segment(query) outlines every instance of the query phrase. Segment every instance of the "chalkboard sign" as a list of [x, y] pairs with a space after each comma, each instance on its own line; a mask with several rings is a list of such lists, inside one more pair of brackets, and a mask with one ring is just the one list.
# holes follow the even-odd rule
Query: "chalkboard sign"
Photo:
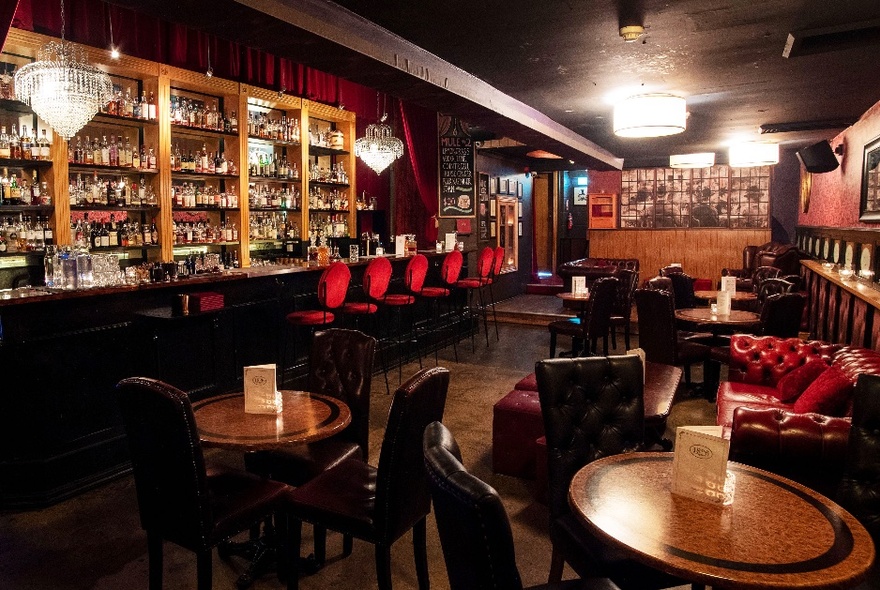
[[457, 118], [440, 115], [438, 120], [439, 138], [439, 216], [448, 218], [461, 217], [474, 217], [475, 211], [474, 146], [473, 141]]

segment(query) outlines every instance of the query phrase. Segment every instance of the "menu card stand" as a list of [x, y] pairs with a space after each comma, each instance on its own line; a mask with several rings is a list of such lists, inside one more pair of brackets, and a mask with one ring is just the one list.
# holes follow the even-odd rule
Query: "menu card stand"
[[730, 442], [722, 437], [722, 426], [684, 426], [677, 428], [672, 476], [672, 493], [712, 504], [725, 505], [732, 502], [734, 481], [733, 475], [727, 472], [727, 465]]
[[244, 386], [245, 412], [256, 414], [276, 414], [282, 412], [282, 399], [280, 393], [276, 389], [276, 365], [271, 363], [266, 365], [248, 366], [244, 367]]
[[573, 276], [572, 279], [572, 294], [577, 295], [585, 295], [587, 292], [586, 281], [586, 277], [580, 276]]

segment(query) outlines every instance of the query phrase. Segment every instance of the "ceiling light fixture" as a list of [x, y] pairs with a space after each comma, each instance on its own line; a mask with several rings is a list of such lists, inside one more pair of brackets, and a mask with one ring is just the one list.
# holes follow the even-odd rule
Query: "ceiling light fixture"
[[685, 98], [667, 94], [657, 93], [632, 96], [616, 104], [614, 108], [613, 119], [613, 129], [615, 134], [621, 137], [657, 137], [671, 135], [683, 132], [686, 127], [687, 112]]
[[715, 152], [705, 152], [703, 153], [678, 154], [670, 155], [669, 160], [669, 164], [670, 168], [690, 169], [699, 168], [707, 168], [713, 166], [715, 162]]
[[113, 92], [112, 83], [108, 75], [86, 62], [84, 50], [65, 42], [64, 0], [61, 1], [61, 41], [48, 43], [39, 50], [37, 60], [20, 68], [14, 76], [15, 93], [18, 99], [27, 104], [57, 133], [68, 140], [92, 119], [99, 109], [107, 103]]
[[636, 41], [644, 32], [644, 27], [639, 25], [632, 25], [620, 27], [619, 32], [620, 36], [623, 37], [624, 41], [628, 43]]
[[377, 92], [377, 113], [378, 123], [368, 125], [364, 137], [357, 139], [355, 143], [355, 155], [365, 163], [378, 174], [382, 172], [403, 154], [403, 142], [394, 136], [391, 127], [385, 124], [387, 117], [387, 112], [383, 112], [382, 116], [378, 118], [379, 108], [379, 95]]
[[731, 145], [729, 149], [729, 165], [732, 167], [750, 167], [774, 165], [779, 162], [779, 147], [777, 143], [754, 142], [745, 142], [743, 143]]

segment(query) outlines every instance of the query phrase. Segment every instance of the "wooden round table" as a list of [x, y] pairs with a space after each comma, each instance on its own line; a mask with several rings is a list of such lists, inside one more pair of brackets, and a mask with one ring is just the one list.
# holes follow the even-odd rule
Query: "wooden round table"
[[[735, 291], [731, 293], [731, 301], [753, 301], [757, 300], [757, 294], [749, 291]], [[717, 300], [717, 298], [719, 291], [715, 290], [700, 290], [694, 292], [695, 298], [703, 300]]]
[[300, 391], [282, 390], [282, 412], [275, 414], [254, 414], [244, 413], [244, 393], [235, 393], [216, 396], [193, 404], [197, 427], [201, 441], [206, 446], [248, 451], [274, 448], [282, 444], [311, 442], [329, 437], [345, 428], [351, 420], [350, 410], [344, 402], [329, 396]]
[[577, 294], [570, 292], [560, 292], [555, 295], [566, 303], [571, 302], [579, 304], [577, 315], [581, 320], [585, 319], [587, 304], [589, 300], [589, 292], [586, 292]]
[[736, 474], [734, 498], [730, 506], [719, 506], [671, 494], [672, 453], [631, 453], [607, 457], [588, 464], [574, 476], [569, 491], [570, 505], [583, 524], [603, 541], [622, 549], [631, 557], [647, 565], [693, 582], [731, 590], [750, 589], [824, 589], [853, 587], [864, 578], [873, 561], [875, 551], [871, 536], [854, 517], [826, 497], [783, 477], [738, 463], [728, 462], [728, 470]]
[[675, 316], [679, 320], [698, 323], [703, 325], [714, 326], [744, 326], [758, 324], [760, 321], [760, 315], [753, 312], [741, 310], [732, 310], [727, 314], [713, 314], [710, 308], [683, 308], [675, 311]]

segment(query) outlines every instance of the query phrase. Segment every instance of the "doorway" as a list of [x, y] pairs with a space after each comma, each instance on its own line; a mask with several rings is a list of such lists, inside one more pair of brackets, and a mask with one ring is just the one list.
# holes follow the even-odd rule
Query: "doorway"
[[534, 226], [535, 256], [534, 266], [535, 278], [539, 279], [551, 276], [555, 273], [556, 265], [556, 251], [555, 246], [557, 238], [556, 221], [557, 212], [554, 206], [554, 173], [540, 173], [533, 180]]

